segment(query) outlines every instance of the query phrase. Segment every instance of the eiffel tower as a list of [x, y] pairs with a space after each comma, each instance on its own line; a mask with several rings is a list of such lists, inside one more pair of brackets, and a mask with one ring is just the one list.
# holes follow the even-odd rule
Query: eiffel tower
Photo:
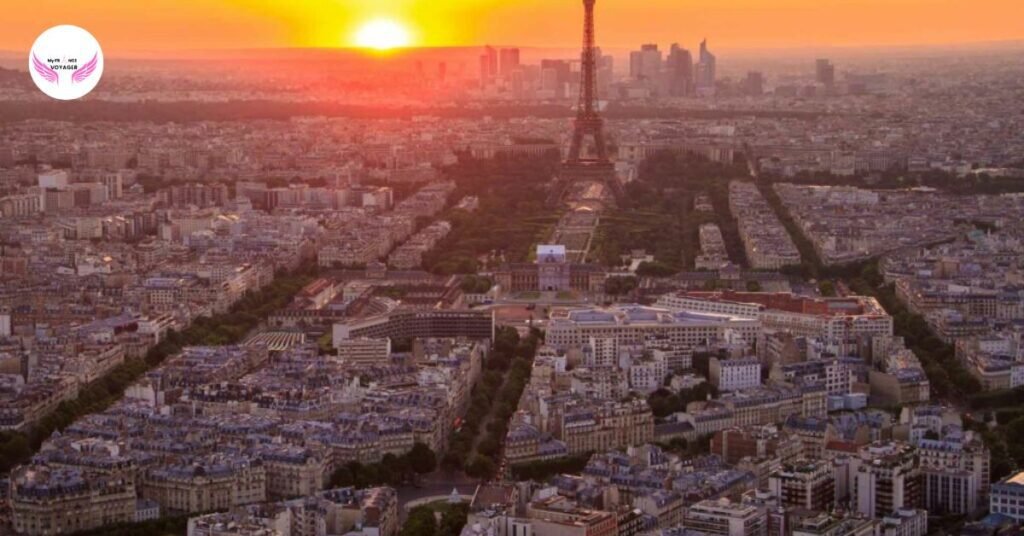
[[[581, 78], [579, 98], [571, 143], [568, 155], [561, 168], [555, 190], [557, 200], [561, 200], [573, 185], [580, 182], [601, 182], [617, 197], [622, 196], [622, 188], [616, 177], [613, 163], [609, 160], [603, 126], [603, 120], [599, 113], [597, 103], [597, 53], [595, 45], [594, 7], [597, 0], [583, 0], [585, 11], [583, 42], [581, 58]], [[583, 157], [583, 144], [587, 137], [593, 138], [594, 154], [590, 157]]]

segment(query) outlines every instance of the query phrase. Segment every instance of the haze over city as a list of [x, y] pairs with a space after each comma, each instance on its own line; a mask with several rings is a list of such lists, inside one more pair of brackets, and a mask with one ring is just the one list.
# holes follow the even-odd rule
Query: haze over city
[[0, 534], [99, 536], [1010, 536], [1024, 529], [1024, 29], [1015, 2], [996, 0], [551, 1], [157, 0], [150, 2], [38, 0], [4, 7], [0, 24]]

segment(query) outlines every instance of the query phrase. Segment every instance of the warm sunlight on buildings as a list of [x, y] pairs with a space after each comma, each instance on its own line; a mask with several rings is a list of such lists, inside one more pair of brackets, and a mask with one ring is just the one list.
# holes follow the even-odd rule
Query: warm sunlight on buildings
[[376, 19], [365, 23], [356, 31], [353, 42], [357, 47], [379, 50], [386, 50], [403, 47], [407, 47], [413, 44], [410, 32], [405, 25], [390, 19]]

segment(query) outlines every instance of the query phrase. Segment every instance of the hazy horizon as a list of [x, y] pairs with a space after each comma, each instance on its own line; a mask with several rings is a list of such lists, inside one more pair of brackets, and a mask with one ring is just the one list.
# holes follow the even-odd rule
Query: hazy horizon
[[[481, 43], [460, 45], [431, 45], [400, 47], [383, 52], [352, 46], [269, 46], [177, 49], [172, 51], [150, 50], [119, 51], [105, 51], [105, 57], [134, 60], [179, 61], [243, 58], [255, 54], [285, 54], [294, 52], [324, 54], [345, 54], [385, 60], [396, 57], [420, 54], [477, 51], [488, 46], [496, 48], [518, 48], [526, 55], [574, 55], [580, 47], [558, 46], [520, 45], [512, 43]], [[1006, 52], [1024, 49], [1024, 38], [987, 41], [971, 41], [942, 43], [835, 45], [753, 46], [734, 47], [716, 44], [713, 36], [708, 36], [709, 47], [719, 53], [725, 53], [734, 58], [750, 59], [770, 54], [796, 58], [832, 54], [855, 56], [869, 56], [883, 54], [931, 54], [953, 50], [969, 53]], [[653, 43], [666, 50], [675, 43], [692, 50], [698, 48], [699, 42], [657, 42], [651, 40], [631, 46], [601, 46], [605, 52], [618, 56], [627, 54], [645, 43]], [[26, 51], [3, 47], [0, 51], [0, 61], [14, 59], [22, 62]]]

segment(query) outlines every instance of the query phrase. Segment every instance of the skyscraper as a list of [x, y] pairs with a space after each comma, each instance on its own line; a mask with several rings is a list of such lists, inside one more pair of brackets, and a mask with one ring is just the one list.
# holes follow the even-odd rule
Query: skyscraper
[[552, 91], [555, 98], [564, 98], [568, 96], [567, 89], [573, 78], [570, 63], [564, 60], [546, 59], [541, 61], [542, 90]]
[[508, 48], [500, 50], [499, 61], [499, 71], [502, 76], [508, 76], [520, 67], [520, 50], [517, 48]]
[[699, 54], [699, 60], [696, 71], [696, 90], [699, 96], [713, 96], [715, 93], [716, 69], [716, 58], [708, 49], [706, 39], [701, 42]]
[[816, 62], [816, 79], [817, 83], [824, 85], [828, 88], [833, 87], [835, 82], [835, 68], [829, 59], [818, 59]]
[[630, 55], [630, 74], [631, 78], [638, 80], [642, 79], [655, 80], [660, 76], [662, 64], [662, 54], [658, 49], [657, 44], [644, 44], [639, 51], [633, 51]]
[[674, 97], [680, 97], [692, 95], [694, 87], [693, 72], [693, 61], [692, 54], [686, 49], [681, 47], [677, 44], [673, 44], [666, 60], [665, 69], [668, 80], [668, 95]]
[[611, 54], [605, 56], [599, 47], [595, 47], [594, 51], [597, 69], [597, 74], [596, 72], [598, 95], [602, 95], [607, 96], [613, 80], [614, 58]]
[[484, 46], [484, 52], [480, 57], [480, 77], [482, 87], [490, 84], [498, 73], [498, 57], [497, 52], [492, 46]]
[[756, 71], [748, 71], [744, 84], [744, 93], [751, 96], [759, 96], [763, 94], [764, 88], [764, 78], [763, 73]]

